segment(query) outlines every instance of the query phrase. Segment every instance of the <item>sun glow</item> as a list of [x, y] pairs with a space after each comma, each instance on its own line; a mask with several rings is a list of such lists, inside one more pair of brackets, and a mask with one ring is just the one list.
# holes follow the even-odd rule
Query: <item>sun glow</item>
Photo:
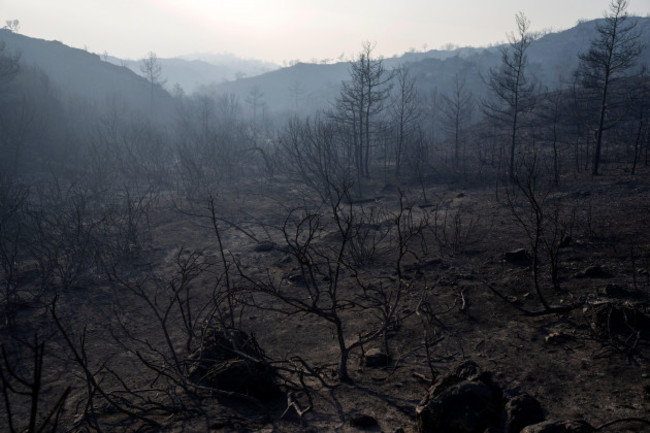
[[[502, 41], [514, 25], [514, 15], [520, 10], [530, 18], [533, 30], [570, 28], [580, 19], [600, 18], [607, 1], [579, 0], [547, 0], [542, 3], [535, 1], [495, 0], [491, 2], [464, 0], [452, 3], [427, 0], [405, 0], [400, 4], [387, 0], [275, 0], [113, 0], [109, 2], [84, 0], [2, 0], [2, 19], [19, 19], [24, 35], [48, 39], [54, 39], [75, 47], [85, 47], [96, 52], [106, 51], [121, 58], [137, 58], [152, 50], [163, 58], [196, 52], [233, 53], [243, 57], [251, 57], [278, 62], [299, 58], [305, 60], [337, 57], [343, 52], [354, 54], [365, 39], [377, 43], [377, 53], [388, 56], [425, 46], [436, 48], [447, 44], [481, 46]], [[647, 0], [630, 1], [630, 14], [647, 15]], [[561, 16], [549, 11], [562, 10]]]

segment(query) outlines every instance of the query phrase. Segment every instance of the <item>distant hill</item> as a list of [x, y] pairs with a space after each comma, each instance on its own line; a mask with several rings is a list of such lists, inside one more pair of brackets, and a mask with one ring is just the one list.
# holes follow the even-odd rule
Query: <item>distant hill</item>
[[[73, 98], [79, 98], [92, 102], [102, 104], [109, 100], [120, 100], [132, 108], [147, 113], [151, 108], [152, 88], [146, 80], [127, 68], [103, 61], [98, 55], [67, 46], [60, 42], [32, 38], [0, 28], [0, 41], [5, 42], [7, 53], [19, 53], [22, 67], [35, 67], [43, 71], [54, 85]], [[172, 109], [172, 97], [162, 89], [154, 87], [157, 115], [170, 114]]]
[[[195, 91], [214, 94], [228, 93], [236, 95], [243, 104], [252, 93], [257, 93], [268, 112], [307, 114], [313, 110], [325, 107], [333, 102], [339, 91], [341, 83], [349, 77], [349, 63], [321, 64], [300, 63], [289, 67], [280, 68], [276, 65], [254, 60], [244, 60], [228, 54], [215, 55], [195, 54], [177, 58], [160, 60], [167, 90], [179, 83], [188, 94]], [[57, 86], [74, 96], [103, 102], [108, 98], [120, 98], [136, 108], [145, 111], [151, 107], [151, 88], [146, 80], [139, 75], [140, 62], [107, 57], [104, 62], [100, 56], [82, 50], [69, 47], [60, 42], [31, 38], [2, 29], [0, 33], [0, 40], [6, 43], [8, 52], [20, 52], [23, 65], [33, 65], [43, 70]], [[491, 68], [498, 67], [501, 60], [499, 46], [485, 48], [466, 47], [422, 52], [412, 52], [385, 60], [386, 67], [391, 68], [403, 64], [409, 67], [421, 94], [427, 98], [434, 93], [442, 94], [451, 88], [457, 76], [465, 80], [467, 88], [479, 99], [486, 91], [483, 79]], [[538, 78], [541, 84], [549, 89], [568, 87], [578, 62], [578, 54], [587, 50], [591, 41], [596, 35], [597, 20], [581, 23], [572, 29], [544, 35], [532, 43], [528, 52], [529, 72]], [[650, 64], [650, 18], [633, 18], [638, 24], [638, 29], [646, 46], [639, 60], [640, 64]], [[157, 108], [171, 113], [172, 97], [161, 88], [156, 88]]]
[[[172, 89], [177, 84], [188, 94], [193, 93], [204, 86], [255, 76], [278, 69], [278, 65], [262, 61], [242, 59], [230, 54], [211, 55], [207, 54], [192, 54], [175, 58], [160, 58], [159, 62], [162, 70], [161, 75], [168, 89]], [[108, 56], [107, 60], [113, 64], [125, 66], [140, 75], [141, 60], [125, 60]]]
[[341, 82], [348, 77], [349, 63], [319, 64], [299, 63], [291, 67], [284, 68], [254, 77], [239, 80], [206, 87], [204, 91], [213, 94], [229, 93], [238, 96], [243, 105], [252, 93], [258, 91], [262, 94], [261, 101], [266, 105], [267, 109], [273, 112], [283, 112], [287, 111], [305, 113], [324, 106], [339, 89]]
[[[264, 95], [264, 100], [271, 111], [297, 111], [304, 114], [305, 105], [296, 104], [295, 89], [300, 88], [300, 98], [313, 108], [325, 107], [333, 101], [337, 95], [342, 81], [348, 78], [349, 62], [328, 65], [312, 64], [299, 64], [258, 76], [212, 86], [209, 91], [219, 93], [233, 93], [243, 101], [255, 89]], [[417, 53], [408, 53], [396, 58], [385, 59], [385, 65], [392, 68], [400, 64], [407, 65], [416, 79], [416, 85], [425, 98], [433, 92], [444, 93], [452, 87], [457, 75], [465, 80], [467, 88], [480, 98], [486, 90], [483, 80], [491, 68], [498, 67], [501, 61], [500, 46], [485, 48], [464, 47], [447, 50], [434, 50]], [[578, 63], [578, 55], [588, 49], [592, 39], [596, 37], [596, 26], [600, 19], [581, 23], [575, 27], [564, 31], [546, 34], [533, 42], [528, 51], [529, 73], [537, 77], [541, 85], [549, 89], [568, 87]], [[645, 44], [645, 48], [637, 63], [650, 65], [650, 18], [630, 17], [638, 22], [637, 27]]]
[[[527, 52], [528, 64], [528, 72], [537, 78], [542, 85], [549, 89], [564, 88], [571, 85], [572, 76], [578, 65], [578, 55], [587, 51], [593, 39], [597, 36], [596, 27], [600, 20], [585, 21], [570, 29], [546, 34], [532, 42]], [[481, 76], [485, 76], [491, 68], [498, 67], [501, 61], [501, 45], [488, 48], [473, 48], [469, 47], [459, 48], [445, 52], [434, 50], [426, 53], [406, 54], [399, 59], [419, 73], [419, 78], [427, 83], [420, 82], [419, 86], [424, 89], [436, 88], [444, 92], [453, 81], [456, 74], [465, 76], [469, 87], [479, 94], [483, 91]], [[645, 49], [638, 60], [639, 65], [650, 64], [650, 18], [630, 17], [629, 19], [637, 22], [637, 28], [645, 45]]]

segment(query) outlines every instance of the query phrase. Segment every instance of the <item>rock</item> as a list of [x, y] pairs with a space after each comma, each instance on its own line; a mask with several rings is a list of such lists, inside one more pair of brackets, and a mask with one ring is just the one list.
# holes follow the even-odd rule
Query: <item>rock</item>
[[377, 348], [373, 348], [366, 351], [363, 358], [363, 362], [366, 367], [386, 367], [389, 363], [390, 359], [388, 355], [384, 352]]
[[257, 344], [256, 340], [242, 331], [228, 329], [216, 331], [205, 338], [202, 346], [195, 350], [186, 360], [188, 367], [188, 377], [191, 382], [203, 386], [225, 391], [251, 396], [261, 400], [269, 400], [281, 394], [279, 388], [275, 382], [275, 370], [265, 360], [264, 354]]
[[596, 266], [591, 266], [584, 269], [582, 273], [583, 273], [586, 278], [610, 278], [612, 275], [608, 272], [603, 269], [600, 265], [594, 265]]
[[530, 264], [531, 258], [527, 251], [523, 248], [519, 248], [505, 253], [504, 256], [505, 261], [512, 264], [524, 266]]
[[516, 388], [504, 393], [501, 388], [492, 378], [492, 372], [482, 370], [478, 364], [472, 361], [466, 361], [456, 366], [451, 374], [441, 377], [430, 387], [426, 396], [416, 408], [417, 428], [418, 433], [436, 433], [440, 432], [453, 433], [519, 433], [526, 426], [542, 422], [545, 418], [545, 412], [538, 401], [533, 397]]
[[545, 343], [553, 345], [557, 345], [565, 343], [569, 341], [574, 340], [574, 337], [568, 334], [561, 332], [552, 332], [547, 335], [544, 338]]
[[583, 316], [587, 319], [592, 330], [599, 335], [624, 343], [629, 342], [631, 337], [650, 340], [650, 315], [647, 314], [643, 305], [612, 299], [605, 299], [587, 303], [583, 308]]
[[600, 265], [594, 265], [586, 268], [574, 275], [574, 278], [610, 278], [613, 276], [609, 272], [605, 271]]
[[609, 284], [598, 291], [601, 296], [605, 296], [617, 298], [627, 298], [632, 297], [632, 293], [631, 293], [626, 289], [616, 284]]
[[453, 375], [448, 375], [438, 379], [434, 385], [430, 388], [428, 394], [430, 398], [436, 398], [442, 394], [446, 390], [464, 381], [464, 379], [456, 375], [452, 374]]
[[573, 420], [569, 421], [565, 420], [553, 420], [527, 426], [520, 433], [590, 433], [595, 431], [594, 428], [584, 421], [578, 420]]
[[294, 285], [305, 286], [307, 285], [307, 281], [302, 273], [298, 272], [297, 272], [287, 276], [287, 280]]
[[360, 429], [369, 429], [378, 426], [377, 420], [373, 417], [369, 415], [365, 414], [355, 414], [350, 419], [350, 426]]
[[257, 252], [269, 252], [277, 248], [277, 244], [275, 242], [269, 241], [263, 241], [259, 243], [254, 247], [254, 251]]
[[444, 376], [438, 379], [435, 384], [430, 387], [428, 394], [430, 398], [436, 398], [446, 390], [451, 387], [466, 380], [477, 379], [482, 373], [482, 371], [478, 365], [473, 361], [469, 360], [458, 364], [454, 369], [452, 374]]
[[544, 411], [538, 401], [530, 395], [524, 393], [516, 396], [505, 404], [506, 418], [506, 426], [505, 433], [519, 433], [524, 427], [544, 421], [545, 417]]
[[[447, 388], [436, 397], [431, 398], [436, 389], [432, 387], [430, 393], [416, 409], [417, 424], [419, 433], [445, 432], [450, 433], [483, 433], [486, 429], [499, 426], [503, 407], [501, 390], [484, 374], [475, 380], [463, 380], [460, 376], [452, 375], [452, 380], [462, 380], [461, 382]], [[443, 379], [443, 383], [451, 381]]]
[[468, 360], [457, 365], [454, 370], [454, 374], [466, 380], [469, 380], [477, 378], [483, 373], [479, 365], [475, 362], [471, 360]]

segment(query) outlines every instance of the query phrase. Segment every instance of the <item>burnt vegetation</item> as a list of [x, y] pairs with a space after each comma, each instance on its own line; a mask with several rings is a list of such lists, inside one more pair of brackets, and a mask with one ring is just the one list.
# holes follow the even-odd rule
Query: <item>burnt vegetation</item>
[[[650, 424], [650, 134], [649, 75], [641, 62], [648, 21], [625, 15], [626, 1], [615, 0], [597, 25], [589, 49], [578, 57], [575, 73], [553, 90], [530, 72], [528, 49], [536, 39], [524, 14], [516, 15], [516, 30], [499, 50], [500, 62], [484, 72], [481, 83], [470, 83], [460, 69], [451, 88], [424, 94], [421, 74], [412, 73], [407, 62], [394, 68], [367, 43], [349, 63], [349, 77], [332, 93], [328, 109], [273, 115], [258, 87], [244, 101], [233, 94], [167, 92], [154, 52], [144, 61], [139, 108], [117, 97], [99, 104], [62, 90], [5, 44], [0, 45], [0, 374], [0, 430], [10, 432], [100, 431], [422, 431], [641, 431]], [[459, 413], [461, 407], [473, 407], [471, 418]], [[298, 84], [290, 92], [298, 107]]]

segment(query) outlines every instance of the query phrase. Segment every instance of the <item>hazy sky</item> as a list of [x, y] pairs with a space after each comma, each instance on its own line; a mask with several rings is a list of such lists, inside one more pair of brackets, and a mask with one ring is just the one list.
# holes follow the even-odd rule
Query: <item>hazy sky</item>
[[[138, 59], [153, 51], [160, 57], [170, 57], [197, 52], [232, 53], [242, 57], [281, 62], [299, 58], [304, 61], [339, 57], [343, 52], [347, 60], [359, 50], [363, 41], [376, 42], [376, 53], [389, 57], [412, 49], [438, 48], [446, 44], [481, 46], [504, 41], [507, 33], [514, 29], [514, 15], [520, 10], [530, 19], [532, 30], [571, 28], [580, 19], [600, 18], [610, 0], [331, 0], [25, 0], [0, 0], [0, 20], [16, 19], [20, 21], [20, 34], [61, 42], [97, 53], [107, 52], [116, 57]], [[629, 13], [646, 17], [650, 11], [650, 0], [630, 0]]]

